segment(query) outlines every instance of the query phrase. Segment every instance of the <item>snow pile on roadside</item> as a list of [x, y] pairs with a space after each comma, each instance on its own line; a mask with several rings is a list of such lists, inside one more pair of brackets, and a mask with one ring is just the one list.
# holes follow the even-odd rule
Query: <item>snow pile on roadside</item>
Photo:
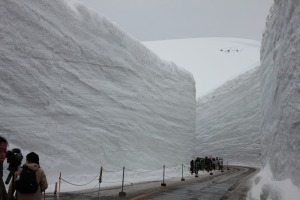
[[249, 192], [250, 199], [256, 200], [263, 199], [273, 199], [294, 200], [298, 200], [300, 195], [300, 192], [299, 187], [295, 186], [292, 182], [290, 178], [282, 181], [279, 181], [274, 178], [270, 168], [270, 166], [268, 162], [264, 167], [253, 179], [253, 184], [251, 189]]

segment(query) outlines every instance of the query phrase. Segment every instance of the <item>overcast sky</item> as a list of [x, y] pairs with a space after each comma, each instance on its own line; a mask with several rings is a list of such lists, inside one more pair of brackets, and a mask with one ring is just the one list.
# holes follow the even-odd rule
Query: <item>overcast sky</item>
[[257, 40], [261, 40], [265, 25], [265, 21], [274, 0], [78, 0], [101, 15], [106, 17], [112, 22], [116, 23], [120, 28], [136, 39], [142, 41], [150, 41], [172, 39], [211, 37], [226, 37], [243, 38]]

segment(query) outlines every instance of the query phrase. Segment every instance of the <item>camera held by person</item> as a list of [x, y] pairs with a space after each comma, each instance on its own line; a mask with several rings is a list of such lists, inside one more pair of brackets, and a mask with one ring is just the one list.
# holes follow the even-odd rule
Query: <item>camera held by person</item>
[[20, 149], [16, 148], [15, 148], [10, 151], [7, 151], [6, 157], [7, 159], [7, 163], [9, 163], [8, 169], [7, 170], [11, 171], [10, 172], [5, 182], [5, 184], [8, 184], [15, 171], [17, 171], [19, 166], [20, 166], [22, 162], [23, 156]]

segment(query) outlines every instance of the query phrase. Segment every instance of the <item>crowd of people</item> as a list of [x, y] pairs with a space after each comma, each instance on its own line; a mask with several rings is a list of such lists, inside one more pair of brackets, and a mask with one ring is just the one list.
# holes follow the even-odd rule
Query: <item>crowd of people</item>
[[195, 160], [191, 160], [190, 163], [190, 171], [193, 176], [194, 173], [197, 174], [199, 173], [197, 172], [202, 170], [205, 171], [210, 172], [214, 170], [219, 170], [223, 171], [223, 158], [221, 158], [215, 157], [217, 158], [208, 157], [202, 158], [198, 157]]
[[[34, 152], [28, 153], [26, 156], [26, 163], [21, 166], [21, 162], [23, 158], [20, 149], [14, 149], [11, 151], [7, 151], [8, 143], [4, 137], [0, 136], [0, 173], [1, 177], [0, 186], [0, 200], [15, 200], [13, 199], [22, 200], [40, 200], [42, 197], [42, 193], [47, 189], [48, 185], [47, 179], [44, 171], [41, 167], [39, 161], [39, 156]], [[3, 164], [6, 159], [9, 164], [10, 173], [5, 183], [8, 184], [9, 182], [9, 188], [7, 192], [3, 179]]]

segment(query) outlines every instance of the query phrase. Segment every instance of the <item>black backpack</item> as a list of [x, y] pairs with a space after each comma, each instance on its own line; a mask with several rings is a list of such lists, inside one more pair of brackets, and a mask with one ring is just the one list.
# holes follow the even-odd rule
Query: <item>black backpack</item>
[[15, 185], [16, 190], [17, 190], [21, 193], [35, 193], [38, 189], [38, 184], [36, 178], [36, 172], [30, 169], [25, 165], [22, 167], [23, 169], [20, 174], [20, 176], [18, 180], [16, 180]]

